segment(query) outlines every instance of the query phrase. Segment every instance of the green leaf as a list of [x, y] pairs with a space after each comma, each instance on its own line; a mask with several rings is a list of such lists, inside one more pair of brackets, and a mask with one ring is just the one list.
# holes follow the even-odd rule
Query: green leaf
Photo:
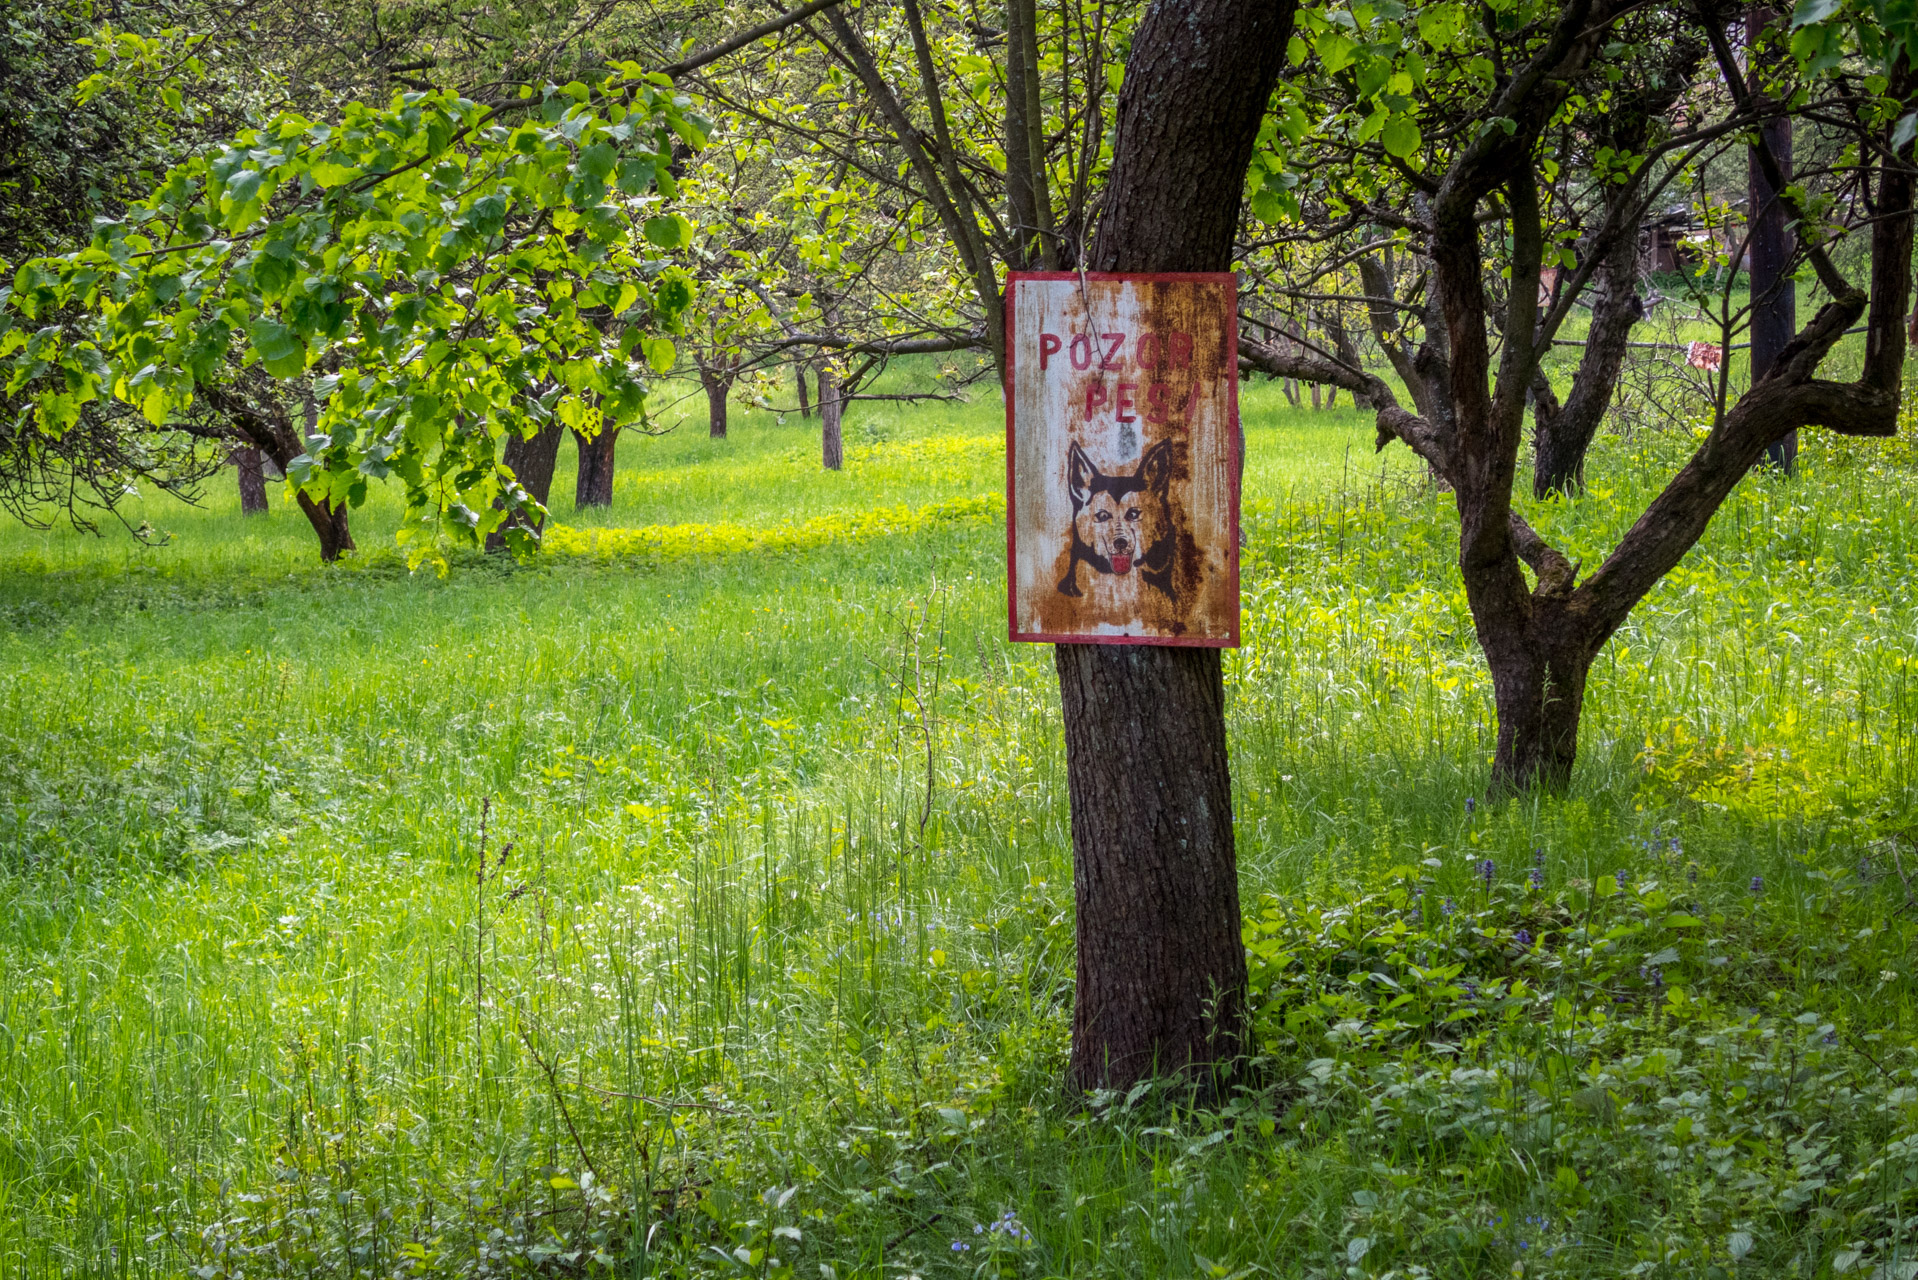
[[1791, 24], [1793, 30], [1824, 21], [1838, 11], [1842, 6], [1842, 0], [1799, 0], [1793, 10]]
[[663, 249], [679, 248], [691, 241], [691, 225], [683, 216], [673, 214], [658, 216], [647, 219], [643, 226], [643, 233], [647, 241]]
[[1349, 37], [1338, 31], [1330, 31], [1316, 40], [1317, 49], [1325, 71], [1333, 75], [1351, 65], [1357, 48], [1357, 43]]
[[648, 157], [622, 159], [618, 166], [617, 186], [624, 193], [630, 195], [642, 195], [652, 187], [656, 168], [654, 160]]
[[306, 368], [306, 347], [288, 327], [273, 321], [259, 320], [248, 326], [254, 350], [265, 368], [275, 377], [288, 378], [298, 376]]
[[1422, 138], [1416, 122], [1410, 116], [1394, 114], [1385, 125], [1380, 135], [1382, 144], [1389, 154], [1403, 159], [1412, 155], [1420, 146]]
[[1462, 9], [1457, 4], [1443, 4], [1422, 9], [1418, 18], [1418, 27], [1421, 37], [1436, 48], [1445, 48], [1453, 42], [1462, 28], [1464, 20]]
[[580, 153], [577, 163], [579, 170], [594, 179], [603, 182], [612, 174], [618, 158], [617, 150], [609, 144], [601, 142], [587, 147]]
[[663, 337], [647, 339], [643, 344], [648, 362], [656, 373], [665, 374], [671, 370], [676, 360], [676, 346], [670, 339]]

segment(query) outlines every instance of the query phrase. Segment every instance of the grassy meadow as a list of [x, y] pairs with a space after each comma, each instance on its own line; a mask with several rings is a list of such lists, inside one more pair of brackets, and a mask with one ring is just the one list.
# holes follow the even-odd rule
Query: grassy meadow
[[[1247, 388], [1245, 646], [1225, 663], [1258, 1057], [1243, 1089], [1203, 1107], [1171, 1085], [1082, 1098], [1061, 1090], [1074, 967], [1064, 770], [1049, 652], [1003, 641], [1003, 417], [997, 400], [855, 406], [844, 474], [820, 471], [816, 422], [736, 410], [732, 439], [708, 441], [702, 420], [623, 442], [613, 508], [575, 517], [569, 444], [555, 486], [553, 548], [527, 564], [464, 555], [412, 573], [392, 546], [398, 503], [378, 493], [353, 517], [362, 555], [328, 570], [294, 507], [246, 520], [222, 477], [199, 510], [151, 499], [128, 509], [170, 540], [0, 529], [0, 1277], [555, 1276], [925, 1277], [1918, 1276], [1918, 452], [1808, 436], [1798, 478], [1754, 475], [1594, 668], [1576, 785], [1562, 797], [1484, 798], [1493, 727], [1488, 683], [1456, 577], [1450, 505], [1353, 410], [1297, 411], [1266, 384]], [[1534, 523], [1589, 566], [1628, 525], [1688, 443], [1673, 432], [1602, 439], [1585, 499], [1532, 508]]]

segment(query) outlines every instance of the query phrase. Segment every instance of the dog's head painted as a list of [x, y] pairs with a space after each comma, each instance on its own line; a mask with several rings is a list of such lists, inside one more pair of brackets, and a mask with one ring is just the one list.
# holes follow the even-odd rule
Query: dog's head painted
[[1057, 590], [1069, 596], [1079, 596], [1078, 567], [1082, 562], [1101, 574], [1127, 576], [1137, 565], [1143, 580], [1171, 597], [1175, 596], [1171, 572], [1175, 542], [1168, 506], [1174, 459], [1172, 442], [1162, 440], [1147, 449], [1129, 475], [1102, 473], [1076, 442], [1071, 445], [1067, 465], [1068, 488], [1073, 510], [1070, 556], [1067, 571]]

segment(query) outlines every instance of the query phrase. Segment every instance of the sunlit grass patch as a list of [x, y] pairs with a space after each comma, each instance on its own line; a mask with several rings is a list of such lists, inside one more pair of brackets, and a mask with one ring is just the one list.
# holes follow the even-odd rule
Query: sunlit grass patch
[[[842, 1275], [1508, 1275], [1877, 1274], [1912, 1257], [1918, 994], [1912, 971], [1918, 641], [1913, 470], [1896, 450], [1809, 441], [1798, 480], [1755, 475], [1594, 668], [1581, 768], [1569, 795], [1489, 803], [1490, 693], [1456, 575], [1456, 514], [1398, 449], [1377, 457], [1362, 414], [1290, 410], [1262, 383], [1249, 387], [1244, 646], [1224, 664], [1259, 1059], [1239, 1092], [1202, 1106], [1175, 1087], [1080, 1099], [1060, 1093], [1074, 970], [1069, 828], [1050, 653], [1004, 643], [1001, 406], [989, 391], [962, 405], [854, 409], [845, 474], [817, 471], [815, 424], [744, 414], [728, 442], [681, 432], [623, 443], [615, 506], [575, 518], [561, 477], [547, 555], [455, 558], [444, 579], [382, 549], [377, 495], [357, 561], [323, 571], [286, 517], [185, 512], [170, 549], [5, 532], [0, 551], [0, 1272], [220, 1276], [388, 1274]], [[1643, 435], [1602, 441], [1588, 498], [1526, 509], [1588, 562], [1636, 513], [1683, 442]]]

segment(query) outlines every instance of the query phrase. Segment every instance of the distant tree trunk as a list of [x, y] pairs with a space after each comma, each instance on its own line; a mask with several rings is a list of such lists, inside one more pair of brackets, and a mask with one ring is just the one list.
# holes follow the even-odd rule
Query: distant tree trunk
[[[344, 552], [357, 550], [350, 531], [349, 508], [344, 502], [329, 502], [312, 499], [302, 492], [297, 498], [320, 540], [323, 562], [334, 563]], [[306, 435], [310, 437], [317, 432], [318, 405], [310, 388], [303, 392], [303, 410]], [[285, 474], [291, 462], [291, 455], [284, 459], [275, 458], [276, 463]]]
[[1600, 291], [1594, 303], [1583, 355], [1568, 399], [1561, 405], [1541, 362], [1533, 378], [1534, 457], [1534, 496], [1542, 499], [1553, 493], [1570, 494], [1584, 487], [1584, 460], [1614, 396], [1633, 325], [1644, 315], [1638, 292], [1638, 257], [1636, 235], [1621, 235], [1593, 275]]
[[813, 415], [809, 395], [807, 363], [802, 360], [795, 360], [794, 365], [799, 412], [802, 419], [808, 419]]
[[[548, 505], [560, 444], [566, 428], [556, 418], [551, 418], [537, 434], [529, 438], [514, 434], [507, 439], [502, 460], [530, 495], [543, 506]], [[485, 547], [489, 553], [506, 549], [504, 525], [487, 535]], [[543, 530], [543, 519], [532, 524], [535, 533]]]
[[[1122, 1086], [1154, 1074], [1230, 1072], [1242, 1049], [1246, 970], [1240, 918], [1220, 653], [1217, 649], [1118, 645], [1058, 645], [1055, 652], [1063, 713], [1073, 840], [1078, 956], [1070, 1077], [1079, 1087]], [[1284, 61], [1296, 5], [1288, 0], [1156, 0], [1135, 32], [1118, 106], [1114, 158], [1103, 219], [1087, 266], [1102, 271], [1229, 271], [1243, 181], [1260, 122]]]
[[828, 364], [821, 367], [819, 373], [819, 400], [822, 423], [822, 464], [825, 469], [836, 471], [843, 470], [842, 414], [843, 410], [843, 391], [837, 371]]
[[[1772, 368], [1779, 354], [1796, 334], [1795, 285], [1785, 272], [1791, 261], [1795, 237], [1788, 227], [1787, 212], [1771, 183], [1767, 181], [1755, 148], [1750, 148], [1748, 162], [1748, 208], [1751, 221], [1748, 243], [1750, 296], [1752, 308], [1750, 335], [1750, 381], [1755, 386]], [[1778, 118], [1761, 125], [1762, 136], [1779, 165], [1786, 184], [1791, 182], [1793, 170], [1793, 130], [1790, 118]], [[1767, 447], [1766, 461], [1788, 475], [1793, 472], [1798, 449], [1797, 431], [1793, 431]], [[1749, 8], [1746, 20], [1747, 48], [1754, 48], [1775, 14], [1767, 5]]]
[[578, 471], [575, 499], [576, 509], [612, 506], [613, 486], [617, 441], [621, 430], [616, 427], [602, 427], [596, 436], [589, 438], [577, 431], [572, 432], [578, 447]]
[[[285, 405], [270, 391], [256, 390], [251, 394], [237, 386], [209, 384], [200, 389], [209, 404], [226, 419], [285, 476], [293, 459], [304, 453], [304, 442], [294, 429]], [[357, 549], [351, 535], [347, 505], [320, 502], [301, 492], [295, 497], [319, 538], [323, 562], [334, 562], [344, 552]], [[306, 425], [309, 435], [317, 426], [317, 406], [309, 392], [305, 398]]]
[[728, 398], [734, 378], [731, 367], [723, 357], [710, 362], [702, 361], [698, 366], [700, 379], [708, 400], [709, 416], [709, 438], [726, 439], [728, 432]]
[[1014, 237], [1012, 266], [1051, 268], [1057, 263], [1050, 194], [1046, 177], [1037, 38], [1037, 0], [1007, 0], [1005, 123], [1006, 185], [1009, 228]]
[[268, 513], [270, 507], [267, 492], [262, 455], [258, 448], [246, 445], [234, 447], [230, 455], [236, 469], [242, 514], [247, 515]]

